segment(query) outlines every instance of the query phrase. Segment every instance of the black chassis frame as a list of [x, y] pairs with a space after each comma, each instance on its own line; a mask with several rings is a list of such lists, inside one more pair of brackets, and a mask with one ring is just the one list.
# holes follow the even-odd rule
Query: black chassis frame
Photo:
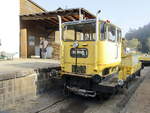
[[150, 66], [150, 61], [148, 61], [140, 60], [142, 64], [143, 69], [145, 66]]
[[90, 78], [81, 77], [77, 76], [67, 75], [63, 75], [64, 85], [64, 87], [68, 86], [71, 87], [75, 87], [81, 89], [89, 90], [90, 91], [94, 91], [98, 94], [99, 93], [111, 93], [115, 92], [118, 87], [118, 85], [114, 86], [108, 86], [100, 85], [97, 83], [93, 81], [92, 77]]
[[[110, 94], [115, 93], [119, 89], [124, 87], [128, 88], [128, 86], [129, 82], [133, 80], [136, 76], [140, 76], [141, 74], [141, 70], [142, 68], [138, 70], [133, 74], [128, 77], [123, 86], [119, 86], [117, 82], [115, 85], [111, 86], [99, 85], [99, 84], [94, 82], [91, 76], [91, 78], [85, 78], [84, 76], [82, 77], [83, 76], [78, 77], [80, 76], [75, 76], [69, 75], [67, 74], [63, 75], [64, 84], [65, 88], [67, 86], [72, 87], [76, 87], [80, 89], [86, 89], [84, 90], [94, 91], [98, 94], [105, 93], [109, 94], [110, 92]], [[106, 78], [105, 80], [109, 79], [110, 78]], [[109, 76], [113, 77], [113, 75], [108, 76], [111, 77]], [[100, 81], [103, 82], [103, 81], [104, 80]]]

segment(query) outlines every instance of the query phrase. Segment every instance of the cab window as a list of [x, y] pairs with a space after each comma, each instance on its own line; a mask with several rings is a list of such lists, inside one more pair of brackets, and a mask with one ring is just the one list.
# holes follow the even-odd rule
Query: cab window
[[109, 25], [108, 28], [108, 40], [114, 42], [116, 41], [116, 27], [112, 25]]
[[62, 30], [63, 30], [62, 37], [63, 35], [63, 40], [66, 41], [76, 41], [74, 40], [83, 41], [95, 41], [96, 39], [96, 29], [95, 31], [96, 23], [94, 22], [92, 23], [83, 23], [79, 24], [65, 25]]
[[121, 42], [121, 30], [117, 30], [117, 41], [120, 42]]
[[106, 22], [102, 22], [100, 25], [100, 40], [105, 40], [106, 38]]

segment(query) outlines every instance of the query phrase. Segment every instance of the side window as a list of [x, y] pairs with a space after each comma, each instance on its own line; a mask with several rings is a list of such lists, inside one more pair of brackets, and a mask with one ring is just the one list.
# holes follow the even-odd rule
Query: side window
[[99, 40], [105, 40], [106, 38], [106, 23], [104, 22], [103, 21], [100, 25], [100, 37], [101, 39]]
[[116, 27], [115, 27], [111, 25], [108, 27], [108, 40], [115, 42], [116, 40]]
[[117, 30], [117, 41], [120, 42], [121, 42], [121, 31], [119, 30]]

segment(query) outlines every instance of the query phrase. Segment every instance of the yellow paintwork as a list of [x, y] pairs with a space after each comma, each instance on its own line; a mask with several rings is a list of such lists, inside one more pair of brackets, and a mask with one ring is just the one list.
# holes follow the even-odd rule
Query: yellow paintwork
[[125, 55], [126, 54], [122, 55], [122, 60], [120, 65], [120, 69], [118, 77], [119, 80], [124, 80], [124, 82], [127, 78], [128, 77], [132, 75], [136, 72], [141, 69], [141, 62], [139, 62], [139, 59], [140, 55], [132, 54], [127, 54]]
[[139, 60], [144, 61], [150, 61], [150, 55], [144, 55], [140, 57]]
[[[101, 75], [101, 72], [106, 68], [115, 67], [119, 65], [121, 61], [121, 42], [120, 44], [116, 44], [116, 42], [104, 41], [80, 41], [82, 42], [77, 42], [79, 43], [79, 47], [77, 48], [87, 48], [88, 50], [88, 57], [86, 58], [78, 58], [77, 65], [84, 66], [86, 66], [86, 75], [90, 75], [99, 74]], [[75, 58], [72, 58], [70, 55], [70, 49], [74, 47], [72, 47], [74, 42], [62, 42], [61, 61], [61, 63], [62, 71], [67, 73], [71, 73], [72, 71], [72, 65], [76, 64], [75, 63]], [[117, 47], [118, 49], [118, 54], [117, 51]]]
[[[106, 76], [115, 73], [119, 73], [118, 75], [118, 79], [121, 80], [126, 80], [126, 78], [134, 73], [141, 68], [141, 64], [138, 59], [138, 56], [136, 55], [130, 54], [126, 54], [125, 47], [126, 49], [126, 41], [127, 40], [123, 39], [119, 42], [112, 42], [107, 39], [102, 41], [101, 40], [93, 41], [78, 41], [79, 46], [77, 47], [80, 48], [87, 48], [88, 50], [88, 57], [86, 58], [77, 58], [77, 65], [80, 66], [86, 66], [86, 73], [84, 73], [84, 76], [77, 74], [72, 73], [72, 65], [75, 65], [76, 63], [76, 58], [71, 57], [70, 54], [70, 49], [73, 48], [74, 41], [62, 41], [61, 50], [61, 66], [62, 70], [61, 75], [63, 76], [64, 74], [82, 77], [88, 78], [96, 74], [100, 76]], [[101, 73], [105, 70], [103, 69], [109, 69], [109, 73], [105, 75], [104, 75]]]
[[127, 45], [127, 41], [124, 39], [122, 39], [122, 43], [121, 56], [121, 60], [120, 69], [118, 77], [119, 80], [124, 80], [124, 82], [127, 78], [128, 77], [135, 73], [136, 72], [140, 69], [141, 69], [141, 62], [139, 61], [140, 55], [128, 53], [126, 53], [126, 49], [125, 51]]

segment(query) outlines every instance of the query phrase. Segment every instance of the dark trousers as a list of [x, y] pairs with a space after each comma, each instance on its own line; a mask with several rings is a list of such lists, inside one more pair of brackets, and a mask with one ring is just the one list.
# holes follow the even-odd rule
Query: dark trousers
[[42, 49], [40, 47], [40, 58], [42, 58]]

